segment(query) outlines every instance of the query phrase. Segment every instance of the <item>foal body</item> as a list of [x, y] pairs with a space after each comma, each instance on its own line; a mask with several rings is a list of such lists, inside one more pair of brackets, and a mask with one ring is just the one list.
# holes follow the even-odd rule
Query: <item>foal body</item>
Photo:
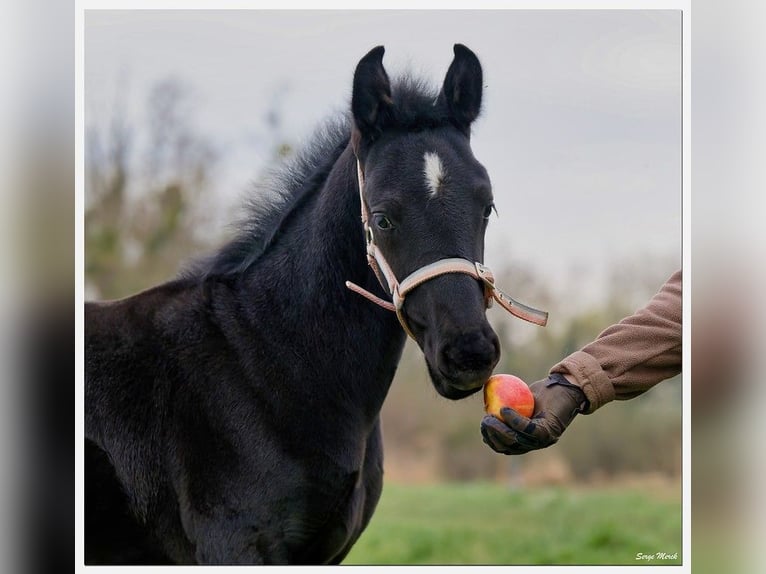
[[[339, 287], [347, 277], [361, 281], [369, 288], [380, 290], [365, 261], [353, 156], [347, 146], [323, 185], [304, 199], [313, 217], [291, 218], [285, 225], [300, 226], [299, 241], [278, 238], [248, 272], [233, 278], [182, 279], [118, 301], [86, 305], [86, 402], [96, 407], [86, 419], [86, 438], [110, 453], [118, 479], [137, 486], [130, 501], [155, 532], [169, 558], [176, 562], [243, 563], [338, 563], [369, 521], [382, 487], [382, 455], [379, 415], [405, 341], [394, 315]], [[271, 313], [252, 313], [262, 305], [271, 307]], [[372, 326], [361, 332], [350, 327], [359, 323]], [[281, 237], [295, 237], [287, 228]], [[145, 549], [135, 548], [137, 558]]]

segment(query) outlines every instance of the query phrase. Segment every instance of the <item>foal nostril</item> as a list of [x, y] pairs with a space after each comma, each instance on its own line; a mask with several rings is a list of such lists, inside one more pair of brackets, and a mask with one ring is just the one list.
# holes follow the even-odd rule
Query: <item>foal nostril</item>
[[442, 348], [442, 356], [445, 365], [450, 372], [480, 372], [493, 369], [499, 358], [499, 341], [494, 331], [488, 335], [481, 331], [477, 331], [460, 335]]

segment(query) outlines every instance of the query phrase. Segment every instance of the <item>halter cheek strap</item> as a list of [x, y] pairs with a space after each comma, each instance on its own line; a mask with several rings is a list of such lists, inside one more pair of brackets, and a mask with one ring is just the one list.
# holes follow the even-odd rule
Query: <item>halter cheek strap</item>
[[489, 268], [480, 263], [461, 258], [445, 258], [419, 268], [399, 283], [396, 278], [395, 274], [375, 242], [373, 231], [369, 224], [369, 214], [364, 197], [364, 174], [361, 164], [357, 158], [357, 170], [361, 209], [361, 215], [366, 241], [366, 252], [367, 260], [381, 285], [392, 295], [392, 302], [384, 300], [349, 280], [345, 283], [348, 288], [387, 310], [395, 312], [400, 323], [409, 337], [415, 339], [414, 335], [409, 327], [403, 310], [406, 295], [420, 285], [438, 276], [451, 273], [460, 273], [469, 275], [482, 283], [485, 295], [485, 304], [488, 309], [495, 300], [505, 309], [513, 315], [529, 322], [542, 326], [547, 324], [548, 313], [519, 303], [494, 285], [494, 276]]

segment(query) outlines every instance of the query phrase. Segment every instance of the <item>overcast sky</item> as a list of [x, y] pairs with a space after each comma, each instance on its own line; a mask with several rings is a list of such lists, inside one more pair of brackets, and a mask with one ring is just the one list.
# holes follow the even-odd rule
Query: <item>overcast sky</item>
[[[85, 121], [101, 121], [114, 100], [116, 85], [125, 95], [128, 114], [139, 114], [151, 86], [166, 77], [176, 77], [192, 90], [197, 123], [223, 153], [214, 194], [221, 205], [236, 203], [267, 161], [277, 137], [299, 144], [323, 118], [348, 106], [354, 65], [370, 48], [382, 43], [386, 48], [384, 63], [390, 75], [410, 68], [440, 85], [452, 57], [452, 45], [460, 41], [476, 52], [483, 65], [485, 82], [483, 114], [473, 127], [473, 151], [490, 173], [500, 217], [488, 229], [486, 263], [495, 268], [521, 263], [532, 266], [542, 279], [553, 284], [580, 282], [585, 287], [596, 286], [608, 267], [628, 256], [659, 256], [668, 274], [681, 264], [681, 16], [679, 11], [597, 10], [484, 11], [161, 11], [85, 12]], [[268, 130], [264, 117], [275, 105], [284, 119], [277, 135]], [[534, 296], [509, 289], [518, 299], [534, 304]], [[561, 294], [581, 296], [582, 290], [563, 288]]]

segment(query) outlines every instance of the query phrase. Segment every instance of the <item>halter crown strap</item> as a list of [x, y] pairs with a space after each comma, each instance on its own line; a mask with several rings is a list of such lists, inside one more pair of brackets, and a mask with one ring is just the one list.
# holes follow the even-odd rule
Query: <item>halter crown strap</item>
[[467, 274], [481, 282], [484, 287], [486, 307], [490, 307], [495, 299], [505, 309], [513, 315], [529, 322], [542, 326], [547, 324], [548, 313], [519, 303], [494, 285], [494, 276], [489, 268], [480, 263], [461, 258], [445, 258], [419, 268], [399, 283], [392, 269], [374, 241], [373, 231], [369, 224], [369, 215], [363, 194], [364, 186], [364, 173], [360, 162], [357, 158], [357, 170], [361, 209], [361, 216], [365, 235], [367, 260], [382, 287], [391, 294], [393, 302], [386, 301], [352, 282], [346, 281], [346, 287], [385, 309], [395, 312], [400, 323], [407, 334], [414, 340], [414, 335], [410, 329], [403, 311], [405, 298], [408, 293], [420, 285], [438, 276], [453, 273]]

